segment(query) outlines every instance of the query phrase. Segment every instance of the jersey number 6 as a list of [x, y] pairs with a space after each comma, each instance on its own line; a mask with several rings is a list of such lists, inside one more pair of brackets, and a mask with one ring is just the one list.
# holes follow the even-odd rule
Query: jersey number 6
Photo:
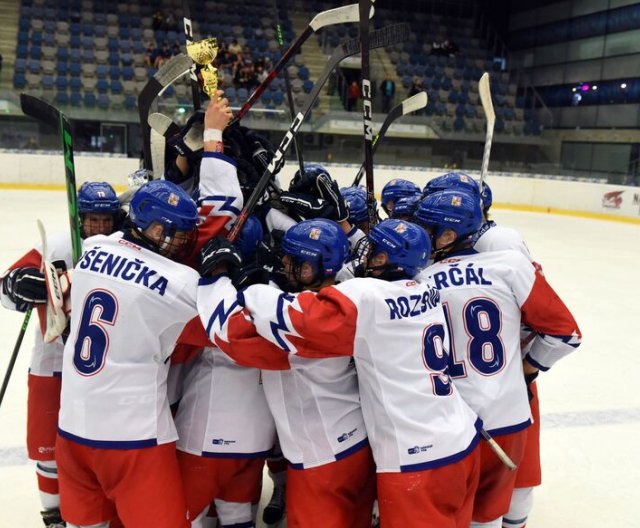
[[78, 373], [84, 376], [91, 376], [99, 372], [104, 366], [109, 346], [109, 338], [107, 330], [104, 325], [114, 326], [118, 313], [118, 303], [113, 294], [107, 291], [98, 289], [90, 291], [85, 299], [81, 313], [81, 319], [76, 340], [74, 344], [74, 350], [73, 363]]

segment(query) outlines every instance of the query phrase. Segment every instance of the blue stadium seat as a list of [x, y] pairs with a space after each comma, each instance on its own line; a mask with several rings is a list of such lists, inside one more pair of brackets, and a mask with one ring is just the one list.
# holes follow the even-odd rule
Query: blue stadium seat
[[98, 93], [102, 94], [106, 93], [109, 89], [109, 83], [104, 79], [100, 79], [97, 81], [96, 88], [98, 92]]
[[108, 68], [106, 65], [102, 64], [98, 64], [96, 67], [96, 76], [100, 79], [104, 79], [107, 77], [108, 73]]
[[249, 96], [249, 91], [245, 88], [239, 88], [236, 95], [238, 102], [243, 103], [247, 100]]
[[58, 76], [55, 80], [55, 85], [57, 90], [62, 91], [66, 91], [68, 85], [68, 81], [66, 77], [62, 76]]
[[27, 63], [25, 58], [16, 58], [15, 61], [14, 67], [14, 71], [17, 73], [24, 73], [26, 70]]
[[82, 53], [80, 49], [76, 48], [71, 48], [69, 51], [69, 60], [70, 60], [72, 64], [78, 64], [81, 62], [82, 58]]
[[310, 93], [313, 89], [314, 84], [313, 81], [309, 80], [305, 80], [303, 84], [303, 91], [306, 93]]
[[33, 59], [40, 60], [42, 57], [42, 50], [41, 46], [37, 45], [32, 45], [30, 51], [30, 57]]
[[124, 107], [129, 110], [135, 109], [137, 106], [137, 102], [136, 97], [132, 95], [129, 95], [125, 97], [124, 103]]
[[54, 102], [55, 104], [64, 106], [69, 104], [69, 97], [66, 91], [58, 91], [55, 96], [54, 98]]
[[124, 66], [122, 69], [122, 76], [123, 80], [129, 81], [133, 79], [134, 75], [134, 71], [132, 67], [130, 66]]
[[236, 99], [236, 91], [234, 87], [229, 87], [225, 89], [225, 96], [229, 101], [230, 105], [234, 103]]
[[41, 79], [41, 84], [43, 89], [48, 90], [49, 90], [53, 89], [54, 85], [54, 81], [52, 76], [50, 75], [43, 75]]
[[121, 74], [121, 72], [120, 67], [116, 65], [112, 65], [109, 69], [109, 75], [112, 80], [119, 79]]
[[41, 64], [39, 60], [31, 59], [27, 61], [27, 69], [30, 73], [34, 73], [35, 74], [40, 73], [41, 68]]
[[26, 59], [28, 56], [28, 46], [25, 44], [19, 44], [16, 49], [16, 57]]
[[80, 92], [82, 88], [82, 83], [80, 77], [71, 77], [69, 82], [70, 86], [72, 92]]
[[462, 116], [458, 116], [455, 120], [453, 125], [454, 131], [458, 132], [463, 130], [465, 122], [463, 117]]
[[24, 89], [26, 86], [26, 79], [24, 74], [16, 72], [13, 77], [13, 84], [16, 89]]
[[82, 72], [82, 68], [79, 62], [71, 62], [69, 67], [69, 71], [70, 75], [77, 77], [79, 77], [80, 76]]
[[101, 109], [105, 110], [109, 108], [110, 104], [110, 100], [108, 96], [106, 94], [102, 93], [98, 95], [97, 102], [97, 106]]
[[273, 102], [276, 107], [281, 106], [284, 102], [284, 96], [283, 92], [279, 91], [278, 91], [273, 94]]
[[70, 101], [71, 106], [77, 107], [81, 106], [82, 100], [82, 96], [80, 92], [72, 92], [69, 99]]
[[270, 91], [266, 91], [262, 94], [261, 99], [262, 103], [266, 106], [272, 102], [272, 95]]

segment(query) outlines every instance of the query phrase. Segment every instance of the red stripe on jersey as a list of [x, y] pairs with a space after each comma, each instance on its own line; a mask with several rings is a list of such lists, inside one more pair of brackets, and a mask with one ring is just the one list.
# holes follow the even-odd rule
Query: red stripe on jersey
[[522, 317], [522, 322], [538, 332], [552, 336], [570, 336], [574, 335], [581, 340], [581, 333], [575, 320], [566, 306], [548, 283], [538, 267], [536, 268], [533, 286], [526, 301], [521, 307]]
[[310, 358], [321, 358], [353, 355], [356, 330], [357, 314], [357, 309], [355, 305], [350, 299], [335, 288], [328, 287], [315, 294], [311, 292], [302, 292], [296, 297], [301, 310], [290, 306], [289, 315], [295, 331], [302, 337], [287, 334], [287, 338], [295, 347], [298, 355]]
[[251, 321], [247, 319], [246, 308], [229, 317], [227, 328], [228, 342], [216, 335], [215, 340], [216, 345], [239, 365], [267, 370], [289, 370], [290, 366], [287, 353], [269, 341], [258, 334], [255, 327]]

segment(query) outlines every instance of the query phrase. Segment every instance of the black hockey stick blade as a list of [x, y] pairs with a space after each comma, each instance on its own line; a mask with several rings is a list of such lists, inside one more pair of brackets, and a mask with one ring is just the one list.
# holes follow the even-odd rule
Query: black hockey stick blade
[[[359, 20], [359, 15], [358, 4], [356, 3], [324, 11], [316, 15], [305, 29], [300, 35], [281, 56], [280, 60], [269, 73], [263, 82], [254, 90], [230, 123], [230, 125], [240, 121], [257, 101], [269, 85], [278, 75], [290, 60], [312, 34], [322, 28], [331, 25], [356, 22]], [[373, 17], [373, 8], [368, 15]]]
[[191, 58], [183, 54], [179, 54], [169, 59], [146, 84], [138, 96], [138, 106], [140, 123], [142, 131], [143, 155], [143, 160], [144, 168], [152, 169], [152, 162], [148, 118], [151, 106], [156, 97], [165, 89], [178, 79], [189, 72], [193, 63]]
[[[380, 140], [384, 138], [387, 131], [391, 124], [398, 118], [426, 107], [428, 102], [428, 98], [427, 93], [423, 91], [406, 99], [392, 109], [387, 115], [379, 131], [373, 141], [373, 148], [372, 153], [375, 154], [379, 146]], [[360, 168], [351, 186], [358, 186], [364, 175], [364, 162]]]
[[64, 156], [65, 175], [72, 246], [72, 255], [74, 263], [78, 261], [81, 255], [81, 249], [80, 222], [77, 207], [77, 195], [72, 133], [70, 125], [62, 112], [39, 98], [23, 93], [21, 97], [21, 108], [24, 113], [35, 120], [58, 130], [62, 144]]
[[149, 126], [155, 131], [166, 138], [172, 137], [180, 131], [180, 127], [172, 121], [170, 117], [158, 112], [149, 114], [148, 121]]
[[[188, 0], [183, 0], [183, 21], [185, 37], [187, 46], [195, 40], [193, 32], [193, 28], [189, 3]], [[196, 71], [196, 65], [193, 61], [190, 71], [190, 77], [192, 93], [192, 100], [195, 112], [201, 108], [200, 87]]]
[[[284, 161], [284, 156], [294, 137], [305, 118], [309, 113], [323, 86], [329, 77], [332, 71], [342, 60], [359, 52], [360, 48], [360, 42], [357, 38], [346, 41], [336, 48], [328, 60], [323, 71], [320, 75], [306, 101], [303, 109], [299, 111], [274, 154], [271, 161], [255, 187], [237, 219], [227, 236], [230, 241], [234, 241], [239, 234], [247, 218], [253, 211], [258, 202], [263, 195], [271, 179], [280, 169]], [[410, 28], [408, 24], [403, 23], [381, 28], [370, 34], [370, 49], [384, 47], [403, 42], [409, 38]]]

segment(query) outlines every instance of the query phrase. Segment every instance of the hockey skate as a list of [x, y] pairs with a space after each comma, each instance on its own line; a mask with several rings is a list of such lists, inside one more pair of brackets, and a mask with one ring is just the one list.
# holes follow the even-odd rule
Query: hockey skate
[[40, 512], [42, 516], [43, 521], [46, 528], [65, 528], [66, 524], [63, 520], [61, 516], [59, 508], [53, 508]]
[[264, 523], [268, 525], [273, 525], [280, 522], [284, 518], [285, 510], [285, 498], [286, 486], [274, 486], [272, 496], [264, 510], [262, 518]]

